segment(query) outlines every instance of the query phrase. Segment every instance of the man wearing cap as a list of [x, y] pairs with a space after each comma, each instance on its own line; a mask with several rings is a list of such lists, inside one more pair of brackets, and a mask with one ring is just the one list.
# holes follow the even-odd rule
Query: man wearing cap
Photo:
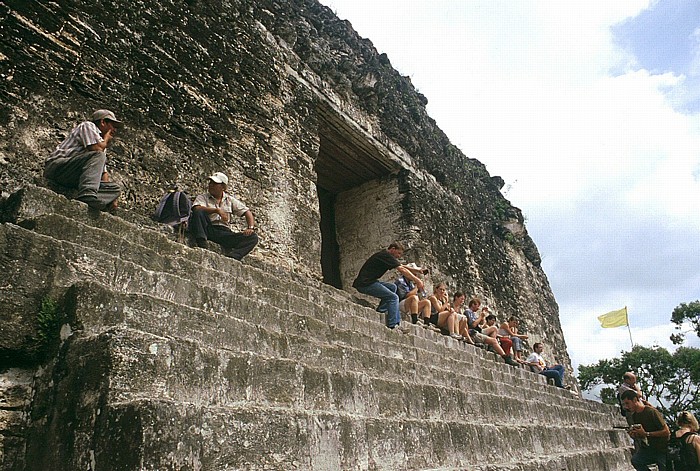
[[68, 137], [50, 154], [45, 163], [44, 175], [48, 180], [65, 187], [78, 189], [77, 199], [87, 204], [90, 208], [102, 210], [117, 208], [117, 199], [121, 191], [120, 186], [111, 181], [106, 166], [106, 149], [122, 124], [111, 111], [102, 109], [94, 112], [90, 121], [84, 121], [73, 129]]
[[[226, 251], [226, 255], [240, 261], [246, 255], [258, 244], [254, 216], [247, 206], [227, 193], [228, 177], [220, 172], [216, 172], [208, 178], [208, 192], [197, 196], [193, 204], [193, 211], [189, 223], [189, 229], [199, 247], [206, 248], [206, 241], [209, 240], [222, 246]], [[233, 215], [246, 218], [247, 228], [241, 232], [235, 232], [230, 229]]]

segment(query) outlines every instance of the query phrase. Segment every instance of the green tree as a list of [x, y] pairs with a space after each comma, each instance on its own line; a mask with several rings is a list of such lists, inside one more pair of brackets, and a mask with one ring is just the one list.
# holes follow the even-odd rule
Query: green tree
[[686, 332], [681, 331], [683, 322], [689, 321], [696, 334], [700, 337], [700, 299], [689, 303], [682, 303], [673, 310], [671, 320], [676, 325], [675, 329], [679, 331], [677, 334], [671, 334], [671, 341], [675, 344], [682, 344], [684, 341]]
[[616, 393], [625, 372], [632, 371], [637, 375], [638, 383], [643, 394], [664, 416], [669, 424], [673, 424], [679, 412], [683, 410], [691, 410], [697, 417], [700, 410], [700, 348], [680, 347], [673, 354], [661, 347], [649, 348], [635, 345], [631, 351], [622, 353], [620, 358], [600, 360], [596, 365], [580, 366], [578, 377], [582, 390], [590, 391], [601, 386], [599, 397], [604, 403], [617, 404]]

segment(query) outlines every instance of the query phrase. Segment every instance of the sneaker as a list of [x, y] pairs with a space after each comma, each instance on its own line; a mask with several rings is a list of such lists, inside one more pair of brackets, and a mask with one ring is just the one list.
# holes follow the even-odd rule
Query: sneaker
[[437, 333], [441, 333], [442, 332], [441, 329], [437, 326], [433, 324], [431, 324], [428, 326], [429, 330], [430, 330]]
[[511, 365], [509, 366], [519, 367], [520, 365], [515, 361], [513, 359], [510, 355], [507, 355], [503, 357], [503, 358], [506, 364]]
[[450, 336], [452, 338], [459, 341], [460, 340], [464, 339], [463, 338], [462, 336], [456, 333], [451, 333]]
[[410, 328], [399, 325], [393, 326], [395, 327], [389, 328], [393, 331], [400, 334], [406, 334], [410, 332]]
[[425, 327], [423, 319], [419, 318], [416, 323], [417, 326], [426, 328]]

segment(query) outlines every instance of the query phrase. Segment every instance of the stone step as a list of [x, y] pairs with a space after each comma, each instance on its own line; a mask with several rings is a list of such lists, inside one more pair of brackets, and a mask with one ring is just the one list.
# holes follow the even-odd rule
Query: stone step
[[[540, 376], [485, 360], [486, 365], [502, 368], [508, 376], [501, 376], [495, 371], [488, 371], [478, 363], [435, 362], [433, 358], [435, 354], [410, 344], [404, 345], [391, 343], [383, 347], [377, 337], [340, 329], [342, 325], [334, 326], [300, 314], [281, 312], [269, 306], [250, 307], [241, 311], [262, 313], [262, 319], [272, 320], [265, 325], [257, 315], [251, 319], [247, 314], [231, 315], [226, 310], [210, 312], [173, 303], [144, 295], [116, 293], [95, 283], [80, 283], [70, 290], [69, 302], [74, 318], [73, 323], [87, 335], [98, 334], [112, 327], [124, 327], [171, 338], [193, 339], [205, 346], [220, 349], [254, 352], [270, 357], [291, 358], [304, 364], [312, 362], [325, 366], [329, 360], [337, 362], [339, 367], [347, 371], [364, 372], [378, 376], [392, 376], [399, 380], [428, 384], [434, 383], [453, 387], [456, 383], [460, 388], [527, 399], [548, 398], [550, 404], [564, 405], [582, 409], [589, 413], [599, 410], [609, 423], [611, 418], [610, 407], [590, 407], [589, 401], [574, 400], [568, 392], [543, 384]], [[385, 329], [387, 335], [410, 341], [412, 336], [402, 336]], [[366, 349], [368, 344], [374, 345], [371, 350]]]
[[[54, 240], [31, 233], [31, 239], [40, 239], [40, 248], [31, 246], [18, 252], [23, 253], [40, 253], [45, 255], [50, 252], [59, 253], [67, 259], [67, 263], [57, 263], [61, 268], [71, 267], [70, 277], [63, 273], [55, 274], [55, 278], [70, 280], [85, 278], [102, 278], [107, 282], [121, 287], [151, 285], [163, 286], [162, 275], [136, 267], [130, 275], [126, 275], [128, 263], [106, 255], [102, 255], [68, 242], [60, 242], [58, 247], [47, 248], [47, 242], [56, 244]], [[401, 357], [422, 364], [434, 363], [435, 347], [430, 351], [400, 349], [400, 345], [383, 342], [377, 337], [392, 336], [391, 342], [419, 343], [424, 340], [419, 335], [399, 336], [383, 328], [376, 329], [376, 323], [368, 326], [369, 321], [359, 316], [337, 317], [339, 320], [349, 319], [348, 331], [340, 332], [345, 338], [346, 345], [352, 345], [360, 340], [358, 337], [363, 329], [368, 331], [367, 348], [379, 348], [373, 356]], [[510, 388], [511, 383], [516, 389], [537, 390], [529, 381], [524, 387], [517, 382], [524, 376], [530, 380], [543, 381], [542, 377], [508, 367], [501, 364], [486, 368], [476, 368], [477, 373], [491, 380], [494, 390]], [[439, 352], [440, 358], [449, 358], [452, 353], [460, 354], [467, 363], [460, 366], [460, 370], [480, 360], [476, 356], [458, 348], [443, 348]], [[174, 294], [192, 291], [193, 285], [187, 280], [180, 279], [179, 285], [170, 291]], [[562, 395], [558, 400], [569, 401], [568, 393], [551, 387], [542, 387], [552, 395]], [[389, 368], [396, 368], [396, 361], [384, 359], [376, 363]], [[3, 225], [7, 232], [28, 233], [13, 225]], [[502, 382], [500, 377], [494, 377], [494, 371], [498, 371], [498, 375], [509, 374], [515, 379]], [[17, 247], [22, 241], [15, 237], [6, 245]], [[265, 309], [243, 309], [242, 312], [253, 312], [264, 313]], [[230, 299], [230, 295], [218, 293], [215, 299]], [[199, 299], [199, 305], [206, 306], [213, 302]], [[611, 409], [596, 403], [585, 406], [595, 408], [602, 407]], [[442, 338], [448, 345], [457, 343], [450, 339]], [[26, 256], [20, 256], [19, 263], [26, 264]], [[274, 326], [286, 325], [283, 321], [270, 324]], [[76, 276], [77, 270], [85, 270], [82, 276]], [[224, 306], [223, 312], [230, 312], [231, 306]], [[84, 264], [82, 260], [92, 260], [91, 264]], [[428, 377], [426, 381], [435, 381], [433, 377]], [[126, 283], [114, 280], [125, 279]], [[102, 269], [94, 267], [99, 263]], [[269, 312], [278, 312], [272, 308]], [[318, 349], [311, 345], [313, 351]], [[176, 306], [174, 311], [181, 309]], [[241, 302], [251, 302], [245, 299]], [[253, 348], [260, 348], [259, 344]], [[45, 256], [40, 259], [45, 261]]]
[[71, 364], [85, 366], [109, 378], [109, 389], [103, 392], [108, 403], [140, 399], [165, 399], [207, 406], [239, 406], [243, 404], [349, 414], [368, 417], [377, 417], [446, 420], [492, 423], [498, 426], [512, 426], [556, 423], [561, 426], [584, 426], [609, 430], [610, 424], [608, 416], [564, 405], [549, 405], [542, 410], [541, 396], [523, 399], [426, 383], [415, 383], [406, 379], [376, 376], [369, 372], [351, 372], [333, 365], [308, 365], [294, 359], [265, 357], [254, 352], [235, 352], [204, 347], [193, 341], [168, 338], [122, 328], [114, 328], [95, 336], [76, 338], [70, 345]]
[[[250, 256], [245, 259], [256, 265], [255, 269], [247, 262], [243, 264], [222, 256], [214, 244], [209, 244], [214, 250], [191, 248], [174, 240], [171, 230], [167, 226], [139, 219], [139, 223], [130, 222], [107, 213], [96, 213], [88, 211], [83, 203], [68, 199], [42, 187], [29, 186], [12, 195], [0, 209], [0, 222], [9, 222], [31, 230], [51, 236], [57, 239], [78, 242], [83, 246], [96, 248], [106, 252], [114, 251], [113, 255], [127, 257], [149, 269], [158, 270], [160, 266], [171, 267], [177, 273], [191, 269], [193, 263], [197, 268], [213, 269], [218, 273], [225, 272], [237, 278], [248, 279], [260, 286], [275, 286], [282, 280], [299, 289], [302, 297], [306, 297], [306, 289], [311, 288], [322, 291], [324, 296], [339, 296], [343, 299], [352, 299], [348, 294], [324, 284], [319, 279], [304, 277], [302, 284], [290, 277], [291, 269], [268, 263]], [[137, 256], [132, 256], [124, 247], [131, 247]], [[242, 270], [245, 265], [249, 270]], [[99, 241], [105, 237], [104, 243]], [[151, 258], [163, 259], [155, 261]]]
[[[264, 315], [264, 309], [270, 309], [269, 302], [274, 302], [273, 307], [293, 312], [309, 312], [309, 319], [324, 315], [324, 303], [330, 300], [309, 301], [271, 289], [253, 296], [245, 297], [231, 294], [231, 285], [236, 286], [236, 280], [229, 280], [221, 276], [206, 289], [189, 280], [179, 276], [146, 270], [139, 266], [104, 253], [65, 241], [60, 241], [28, 231], [10, 224], [3, 224], [0, 235], [7, 246], [13, 248], [4, 253], [1, 262], [4, 270], [9, 273], [25, 274], [27, 265], [37, 267], [40, 277], [25, 285], [41, 292], [28, 293], [24, 298], [36, 301], [47, 292], [65, 290], [67, 286], [84, 279], [95, 280], [123, 292], [156, 292], [160, 298], [177, 302], [184, 305], [199, 305], [210, 311], [227, 312], [239, 311], [248, 315]], [[445, 358], [475, 362], [474, 355], [467, 352], [458, 344], [451, 339], [424, 331], [402, 338], [382, 327], [377, 321], [380, 315], [371, 310], [345, 303], [343, 312], [331, 312], [326, 321], [342, 323], [349, 343], [354, 341], [354, 332], [365, 333], [370, 336], [369, 345], [383, 341], [420, 343], [424, 347], [435, 344]], [[503, 374], [523, 374], [503, 365], [495, 366]], [[395, 356], [395, 349], [385, 348], [386, 355]], [[17, 293], [7, 293], [7, 299], [14, 299]], [[28, 308], [16, 308], [17, 313], [26, 312]], [[479, 350], [467, 347], [479, 355], [485, 355]], [[285, 324], [283, 318], [272, 326]], [[385, 342], [384, 347], [391, 346]]]
[[[20, 198], [14, 217], [24, 224], [29, 225], [39, 232], [73, 242], [82, 247], [109, 248], [109, 252], [121, 259], [126, 258], [150, 270], [165, 270], [171, 273], [198, 273], [197, 282], [203, 283], [207, 286], [221, 285], [222, 276], [219, 269], [204, 268], [185, 258], [179, 256], [192, 250], [168, 240], [165, 245], [172, 248], [166, 256], [125, 238], [95, 227], [86, 225], [56, 214], [37, 214], [29, 210], [36, 208], [28, 192]], [[222, 265], [235, 268], [236, 277], [226, 282], [226, 287], [232, 289], [236, 292], [273, 301], [276, 306], [292, 310], [307, 311], [311, 308], [319, 308], [326, 306], [344, 311], [352, 311], [348, 314], [366, 316], [369, 311], [369, 317], [381, 320], [382, 316], [369, 310], [353, 305], [347, 298], [343, 299], [328, 295], [329, 291], [338, 291], [331, 288], [321, 291], [287, 280], [283, 284], [278, 278], [265, 274], [262, 270], [242, 269], [238, 263], [226, 260], [220, 261]], [[163, 283], [141, 283], [139, 288], [128, 287], [169, 299], [177, 299], [179, 303], [199, 304], [198, 300], [191, 298], [191, 290], [183, 289], [166, 290]], [[82, 216], [82, 220], [94, 224], [98, 221], [113, 219], [118, 223], [105, 225], [120, 228], [122, 233], [139, 240], [132, 225], [106, 214], [93, 217], [78, 208], [71, 208]], [[418, 337], [449, 344], [455, 343], [450, 339], [437, 336], [430, 332], [420, 332]], [[60, 201], [62, 197], [54, 196], [55, 203], [53, 209], [82, 205], [68, 200]], [[280, 293], [276, 288], [259, 288], [270, 285], [275, 286], [284, 286], [297, 292], [297, 295]], [[254, 283], [243, 276], [246, 271], [255, 274]], [[178, 299], [174, 297], [179, 293], [185, 293], [190, 299]], [[163, 246], [162, 235], [156, 234], [159, 243], [158, 248]], [[376, 330], [376, 323], [362, 327]], [[47, 194], [42, 196], [50, 197], [53, 193], [43, 190]], [[42, 190], [30, 193], [33, 195], [40, 194]], [[152, 290], [144, 289], [153, 286]]]
[[[348, 414], [296, 410], [274, 407], [211, 407], [165, 400], [143, 399], [116, 403], [100, 404], [99, 414], [80, 417], [56, 415], [48, 419], [48, 428], [74, 430], [72, 453], [64, 454], [38, 439], [30, 444], [29, 455], [34, 457], [33, 469], [71, 470], [78, 469], [158, 470], [209, 469], [213, 470], [254, 469], [352, 470], [381, 469], [538, 469], [626, 470], [626, 444], [612, 446], [609, 432], [583, 428], [534, 425], [530, 426], [502, 427], [490, 424], [437, 420], [369, 418]], [[58, 409], [72, 410], [81, 398], [65, 396], [56, 400]]]

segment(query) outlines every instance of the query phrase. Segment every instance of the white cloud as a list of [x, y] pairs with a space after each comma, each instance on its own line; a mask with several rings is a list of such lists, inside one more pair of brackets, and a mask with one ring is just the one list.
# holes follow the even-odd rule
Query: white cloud
[[474, 1], [396, 1], [326, 0], [342, 18], [348, 18], [361, 35], [369, 37], [429, 100], [428, 111], [462, 152], [485, 163], [492, 175], [501, 175], [508, 185], [507, 197], [527, 215], [529, 230], [543, 256], [543, 264], [558, 302], [570, 353], [576, 365], [614, 356], [630, 345], [627, 329], [600, 329], [595, 316], [627, 304], [633, 316], [633, 334], [636, 344], [670, 346], [670, 316], [674, 306], [700, 297], [700, 179], [700, 116], [677, 111], [674, 106], [694, 100], [686, 76], [671, 73], [657, 74], [638, 68], [636, 58], [615, 44], [610, 27], [647, 9], [649, 1], [514, 2], [502, 0]]

